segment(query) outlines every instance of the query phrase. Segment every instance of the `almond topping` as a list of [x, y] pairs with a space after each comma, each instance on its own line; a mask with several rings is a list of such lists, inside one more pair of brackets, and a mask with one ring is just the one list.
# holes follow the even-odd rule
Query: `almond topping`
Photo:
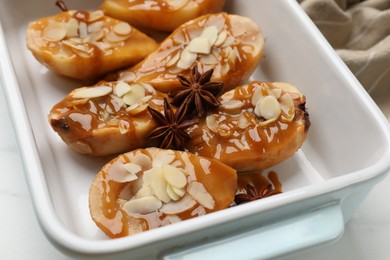
[[131, 163], [127, 163], [122, 166], [129, 172], [133, 174], [135, 174], [141, 171], [142, 170], [141, 166], [137, 165], [139, 164]]
[[186, 191], [184, 188], [177, 188], [173, 186], [171, 186], [173, 191], [179, 196], [182, 197], [185, 195]]
[[211, 50], [212, 45], [207, 37], [198, 37], [193, 39], [192, 39], [189, 45], [188, 46], [188, 50], [193, 53], [209, 54]]
[[125, 82], [123, 81], [119, 81], [114, 88], [114, 94], [118, 96], [118, 97], [122, 97], [128, 92], [131, 90], [131, 86]]
[[180, 196], [174, 192], [171, 185], [167, 185], [167, 192], [170, 198], [175, 201], [179, 200], [182, 197]]
[[87, 24], [84, 22], [80, 22], [79, 25], [79, 32], [80, 38], [84, 38], [88, 36], [88, 31]]
[[73, 98], [78, 98], [82, 99], [87, 98], [94, 98], [108, 95], [109, 94], [112, 92], [112, 88], [108, 86], [98, 86], [94, 87], [86, 87], [77, 89], [73, 91], [71, 95], [72, 95]]
[[78, 37], [78, 32], [79, 26], [78, 21], [74, 18], [70, 18], [70, 19], [66, 24], [67, 37]]
[[189, 0], [166, 0], [167, 3], [174, 9], [178, 9], [185, 5], [188, 1]]
[[150, 177], [151, 178], [150, 182], [151, 181], [150, 185], [154, 194], [155, 194], [157, 198], [166, 203], [170, 202], [171, 200], [167, 192], [167, 183], [163, 175], [160, 167], [154, 167], [150, 170], [153, 172]]
[[227, 100], [229, 101], [222, 102], [221, 106], [225, 109], [228, 110], [240, 109], [242, 107], [243, 103], [242, 101], [236, 100]]
[[145, 91], [143, 87], [142, 86], [138, 84], [133, 84], [135, 85], [131, 85], [131, 89], [123, 96], [123, 99], [126, 104], [130, 106], [135, 104], [139, 102], [145, 95]]
[[118, 160], [111, 164], [107, 171], [108, 176], [109, 175], [111, 179], [117, 182], [122, 183], [129, 182], [137, 179], [138, 178], [137, 175], [131, 173], [124, 167], [123, 160]]
[[104, 15], [103, 11], [99, 10], [92, 12], [89, 13], [89, 17], [88, 21], [91, 22], [93, 22], [101, 19], [105, 16]]
[[216, 42], [218, 35], [218, 31], [217, 27], [213, 26], [207, 26], [203, 31], [200, 37], [203, 37], [208, 39], [211, 46]]
[[162, 167], [162, 169], [163, 175], [168, 183], [173, 186], [177, 188], [184, 188], [187, 183], [187, 179], [185, 175], [182, 171], [175, 167], [168, 164], [164, 164]]
[[208, 128], [212, 131], [216, 133], [218, 133], [218, 124], [216, 120], [216, 116], [213, 114], [212, 114], [206, 117], [206, 124]]
[[153, 196], [144, 196], [146, 197], [136, 198], [138, 199], [133, 199], [123, 204], [122, 207], [126, 212], [132, 213], [136, 213], [145, 214], [153, 212], [157, 210], [162, 207], [162, 203], [160, 200]]
[[149, 156], [146, 155], [142, 153], [138, 153], [138, 154], [134, 156], [134, 157], [131, 161], [135, 164], [139, 165], [142, 169], [143, 171], [148, 170], [152, 167], [152, 162]]
[[215, 202], [211, 195], [209, 194], [203, 184], [199, 182], [194, 181], [189, 183], [188, 188], [187, 190], [191, 197], [193, 198], [200, 204], [204, 207], [208, 209], [213, 209], [215, 205]]
[[280, 103], [283, 113], [283, 119], [285, 119], [290, 122], [291, 121], [292, 121], [295, 115], [294, 106], [294, 102], [290, 94], [286, 93], [280, 97]]
[[93, 23], [88, 26], [88, 32], [91, 33], [100, 31], [104, 34], [103, 30], [102, 29], [104, 25], [104, 22], [102, 21], [98, 21]]
[[222, 31], [221, 31], [218, 35], [217, 39], [214, 45], [218, 47], [222, 45], [226, 40], [227, 36], [227, 32], [228, 31], [224, 30]]
[[129, 35], [132, 29], [130, 25], [128, 23], [124, 22], [120, 22], [113, 26], [113, 31], [117, 34], [121, 36]]
[[67, 31], [65, 27], [62, 23], [58, 22], [50, 22], [43, 30], [42, 35], [45, 40], [52, 42], [56, 42], [60, 41], [66, 37], [67, 33]]
[[255, 113], [260, 111], [260, 115], [267, 120], [274, 119], [278, 118], [280, 116], [281, 112], [281, 107], [277, 99], [273, 96], [266, 96], [265, 98], [260, 101], [262, 102], [258, 102], [259, 105], [260, 106], [256, 105]]
[[112, 43], [116, 43], [125, 41], [128, 37], [129, 36], [121, 36], [117, 34], [112, 31], [110, 31], [110, 32], [106, 34], [106, 37], [105, 35], [107, 41]]
[[167, 63], [166, 62], [166, 67], [169, 67], [173, 65], [179, 60], [180, 56], [180, 51], [177, 51], [175, 55], [171, 57]]
[[181, 69], [187, 69], [191, 67], [197, 58], [197, 54], [193, 53], [189, 51], [188, 50], [188, 46], [182, 51], [180, 59], [177, 64], [176, 66]]
[[185, 196], [180, 200], [172, 202], [165, 204], [161, 207], [159, 211], [166, 214], [177, 214], [188, 210], [192, 208], [196, 205], [196, 201], [189, 196]]

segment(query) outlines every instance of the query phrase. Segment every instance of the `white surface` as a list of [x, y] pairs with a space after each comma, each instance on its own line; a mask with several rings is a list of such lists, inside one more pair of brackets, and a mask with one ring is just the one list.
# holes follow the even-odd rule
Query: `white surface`
[[[0, 216], [0, 245], [1, 259], [71, 259], [58, 251], [51, 245], [42, 232], [36, 220], [24, 177], [21, 163], [12, 131], [2, 90], [0, 90], [0, 163], [2, 169], [0, 173], [0, 204], [2, 208]], [[286, 257], [287, 260], [310, 259], [322, 260], [335, 259], [390, 259], [390, 249], [389, 245], [390, 235], [390, 208], [387, 201], [390, 196], [390, 175], [375, 187], [346, 226], [344, 235], [338, 242]]]

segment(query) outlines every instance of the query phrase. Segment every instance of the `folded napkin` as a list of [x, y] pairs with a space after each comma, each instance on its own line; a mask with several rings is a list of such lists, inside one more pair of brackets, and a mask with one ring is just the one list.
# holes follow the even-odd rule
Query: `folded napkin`
[[298, 0], [303, 8], [329, 42], [336, 50], [339, 55], [369, 93], [380, 91], [388, 94], [390, 90], [390, 0]]

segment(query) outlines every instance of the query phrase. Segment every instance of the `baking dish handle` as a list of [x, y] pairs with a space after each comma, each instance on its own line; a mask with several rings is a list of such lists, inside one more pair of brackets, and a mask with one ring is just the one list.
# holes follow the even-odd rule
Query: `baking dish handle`
[[223, 259], [266, 259], [284, 255], [296, 251], [336, 240], [343, 234], [344, 228], [344, 222], [339, 203], [335, 204], [328, 204], [314, 210], [281, 220], [245, 233], [226, 238], [221, 239], [217, 241], [190, 248], [185, 250], [164, 256], [163, 259], [168, 260], [184, 259], [188, 260], [193, 259], [208, 259], [212, 256], [214, 257], [223, 256]]

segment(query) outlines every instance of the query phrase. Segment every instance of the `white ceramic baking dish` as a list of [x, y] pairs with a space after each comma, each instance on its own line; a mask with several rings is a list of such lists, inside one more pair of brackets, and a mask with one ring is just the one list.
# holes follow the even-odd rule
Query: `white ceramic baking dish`
[[[288, 253], [335, 240], [342, 235], [345, 224], [370, 190], [383, 178], [390, 168], [390, 129], [387, 121], [376, 105], [349, 71], [294, 0], [271, 1], [267, 0], [227, 0], [226, 11], [250, 17], [262, 27], [266, 40], [266, 57], [252, 78], [268, 81], [286, 81], [297, 85], [306, 96], [312, 124], [307, 141], [294, 157], [273, 168], [279, 174], [284, 190], [282, 194], [126, 238], [108, 240], [90, 219], [87, 200], [88, 188], [94, 176], [106, 160], [81, 156], [71, 151], [51, 129], [47, 121], [47, 115], [51, 107], [74, 87], [82, 84], [53, 74], [39, 64], [25, 48], [25, 31], [28, 22], [37, 18], [58, 13], [53, 1], [45, 0], [26, 1], [22, 0], [5, 0], [0, 2], [0, 77], [7, 96], [21, 153], [23, 157], [26, 176], [39, 223], [50, 241], [65, 252], [78, 257], [139, 259], [137, 258], [196, 259], [212, 256], [216, 258], [231, 259], [266, 258], [284, 255]], [[85, 1], [67, 0], [67, 5], [72, 8], [96, 8], [101, 1]]]

